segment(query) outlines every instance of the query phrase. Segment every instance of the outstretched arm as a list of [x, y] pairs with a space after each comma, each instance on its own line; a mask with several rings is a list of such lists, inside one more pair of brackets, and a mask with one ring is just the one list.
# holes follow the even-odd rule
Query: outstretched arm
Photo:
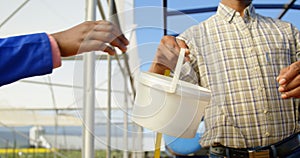
[[111, 23], [107, 21], [87, 21], [69, 29], [58, 33], [51, 34], [55, 39], [57, 41], [62, 57], [73, 56], [84, 52], [95, 51], [104, 51], [112, 55], [116, 53], [108, 44], [119, 48], [122, 52], [126, 52], [127, 48], [126, 47], [129, 43], [129, 42], [122, 33], [118, 27]]
[[[127, 48], [126, 47], [129, 43], [128, 41], [119, 29], [111, 23], [106, 21], [90, 21], [88, 22], [84, 22], [76, 26], [61, 32], [56, 33], [49, 35], [45, 33], [41, 33], [26, 35], [11, 37], [0, 39], [0, 86], [11, 83], [23, 78], [51, 73], [53, 68], [60, 66], [60, 56], [64, 57], [71, 56], [91, 51], [98, 51], [98, 50], [106, 52], [111, 55], [117, 53], [107, 44], [120, 48], [121, 51], [125, 52]], [[54, 63], [55, 59], [56, 56], [59, 61]], [[59, 47], [54, 51], [55, 46]]]

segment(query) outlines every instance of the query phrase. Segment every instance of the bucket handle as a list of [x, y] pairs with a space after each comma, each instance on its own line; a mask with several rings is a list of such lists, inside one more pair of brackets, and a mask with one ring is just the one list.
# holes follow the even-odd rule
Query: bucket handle
[[185, 53], [186, 49], [185, 48], [181, 48], [180, 51], [178, 58], [177, 64], [175, 69], [171, 85], [169, 92], [170, 93], [175, 93], [179, 79], [181, 70], [183, 64], [184, 56], [185, 58]]

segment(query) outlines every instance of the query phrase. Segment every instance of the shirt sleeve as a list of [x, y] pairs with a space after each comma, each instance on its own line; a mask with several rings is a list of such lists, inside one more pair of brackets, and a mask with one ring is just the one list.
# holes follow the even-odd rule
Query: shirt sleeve
[[48, 34], [49, 39], [51, 47], [52, 55], [53, 69], [57, 68], [61, 66], [61, 61], [60, 50], [56, 41], [55, 38]]
[[295, 54], [296, 52], [296, 60], [299, 61], [300, 61], [300, 34], [299, 30], [295, 27], [293, 27], [293, 31], [294, 35], [293, 35], [295, 39], [296, 50]]
[[38, 33], [36, 34], [32, 34], [12, 37], [4, 38], [0, 39], [0, 86], [14, 82], [20, 79], [28, 77], [48, 74], [52, 72], [53, 67], [51, 45], [47, 33]]

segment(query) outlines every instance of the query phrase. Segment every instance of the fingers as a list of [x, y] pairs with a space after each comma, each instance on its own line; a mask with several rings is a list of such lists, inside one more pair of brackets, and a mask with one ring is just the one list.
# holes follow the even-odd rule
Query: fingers
[[169, 50], [176, 53], [173, 54], [178, 54], [178, 52], [179, 52], [181, 48], [186, 48], [186, 55], [190, 54], [189, 53], [189, 50], [187, 49], [188, 47], [184, 41], [178, 38], [176, 38], [172, 36], [164, 36], [162, 39], [160, 44], [163, 45]]
[[[161, 41], [158, 47], [154, 60], [154, 62], [151, 67], [150, 70], [152, 72], [163, 74], [164, 72], [164, 70], [169, 69], [173, 70], [176, 66], [178, 58], [179, 53], [181, 48], [188, 48], [188, 47], [183, 40], [178, 39], [172, 36], [164, 36], [161, 40]], [[188, 49], [186, 49], [186, 54], [187, 60], [189, 59], [187, 56], [189, 53]]]
[[123, 43], [126, 45], [130, 44], [129, 43], [128, 39], [127, 39], [118, 27], [113, 24], [109, 22], [105, 21], [104, 24], [100, 25], [98, 25], [95, 27], [95, 31], [106, 32], [108, 32], [114, 35]]
[[281, 92], [286, 92], [291, 90], [299, 86], [300, 86], [300, 75], [297, 75], [294, 79], [287, 84], [281, 85], [280, 86], [278, 90]]
[[300, 92], [299, 94], [300, 90], [300, 87], [296, 87], [298, 88], [294, 88], [294, 89], [287, 92], [282, 93], [281, 97], [284, 99], [295, 98], [300, 98]]
[[287, 84], [281, 85], [280, 86], [278, 89], [278, 91], [282, 93], [281, 96], [281, 98], [285, 99], [292, 98], [300, 98], [300, 75], [297, 76], [291, 81]]
[[278, 91], [282, 93], [281, 97], [284, 99], [293, 98], [299, 98], [300, 96], [300, 75], [299, 75], [295, 77], [292, 81], [287, 84], [281, 85], [280, 86], [278, 89]]
[[175, 37], [171, 36], [163, 36], [157, 49], [157, 51], [153, 62], [151, 66], [149, 71], [154, 73], [163, 74], [164, 74], [164, 71], [168, 69], [172, 69], [174, 66], [174, 60], [175, 62], [178, 55], [176, 55], [176, 49], [178, 52], [179, 48], [179, 47], [176, 41]]
[[90, 36], [88, 40], [96, 40], [103, 43], [109, 43], [113, 46], [118, 47], [122, 52], [126, 52], [127, 49], [126, 44], [121, 41], [120, 38], [116, 37], [115, 35], [109, 32], [93, 32]]
[[298, 74], [299, 76], [300, 68], [300, 61], [299, 61], [297, 62], [296, 62], [292, 64], [286, 68], [282, 69], [279, 76], [277, 77], [277, 81], [278, 81], [280, 85], [284, 85], [287, 84], [293, 80]]
[[299, 76], [300, 68], [300, 62], [298, 61], [285, 68], [284, 68], [280, 71], [280, 75], [277, 78], [277, 82], [278, 80], [280, 87], [279, 85], [278, 91], [282, 93], [281, 97], [284, 99], [293, 98], [299, 98], [300, 96], [300, 74]]
[[180, 48], [186, 48], [185, 51], [186, 49], [185, 54], [185, 61], [190, 61], [190, 57], [189, 56], [190, 52], [186, 43], [182, 40], [178, 38], [176, 38], [176, 40]]
[[126, 47], [129, 43], [129, 42], [125, 36], [122, 33], [120, 29], [111, 23], [106, 21], [98, 21], [96, 27], [95, 25], [94, 31], [91, 36], [92, 39], [97, 40], [98, 40], [109, 43], [113, 46], [119, 47], [121, 51], [125, 52], [127, 49], [127, 47]]
[[166, 57], [170, 60], [173, 60], [173, 57], [177, 56], [177, 53], [175, 53], [180, 51], [180, 48], [175, 38], [176, 37], [170, 36], [164, 36], [161, 41], [159, 49], [160, 54]]
[[110, 55], [114, 55], [116, 53], [114, 49], [105, 43], [101, 42], [100, 42], [97, 40], [88, 40], [83, 42], [82, 43], [80, 48], [80, 52], [87, 52], [100, 50], [106, 52]]
[[165, 65], [171, 69], [174, 69], [176, 64], [177, 60], [180, 50], [180, 46], [176, 38], [172, 36], [164, 36], [161, 41], [160, 45], [159, 45], [157, 54], [160, 59], [161, 63], [165, 64]]

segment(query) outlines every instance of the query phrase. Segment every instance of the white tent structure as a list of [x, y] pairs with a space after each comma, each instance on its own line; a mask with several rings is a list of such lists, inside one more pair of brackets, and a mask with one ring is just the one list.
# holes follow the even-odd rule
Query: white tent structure
[[[106, 148], [109, 158], [110, 150], [115, 149], [124, 150], [124, 157], [128, 156], [128, 151], [143, 151], [141, 135], [137, 135], [141, 129], [132, 123], [128, 115], [133, 103], [134, 92], [132, 88], [131, 76], [139, 71], [139, 59], [137, 53], [133, 10], [134, 4], [133, 0], [122, 0], [117, 2], [115, 8], [118, 13], [120, 27], [130, 42], [128, 49], [127, 56], [119, 54], [118, 56], [109, 58], [105, 53], [99, 52], [89, 53], [86, 55], [70, 58], [63, 59], [62, 67], [55, 70], [52, 74], [24, 79], [8, 85], [0, 87], [0, 125], [13, 131], [13, 127], [24, 126], [51, 126], [56, 127], [53, 135], [46, 136], [55, 148], [65, 148], [60, 144], [61, 136], [58, 131], [60, 127], [66, 127], [79, 126], [84, 128], [82, 137], [73, 138], [72, 140], [83, 140], [80, 142], [76, 141], [77, 144], [70, 144], [75, 148], [82, 148], [82, 157], [93, 157], [94, 144], [95, 142], [97, 148]], [[113, 14], [112, 9], [109, 2], [105, 0], [94, 0], [90, 1], [74, 0], [46, 0], [42, 1], [36, 0], [27, 0], [21, 1], [17, 0], [13, 0], [8, 2], [0, 2], [1, 17], [0, 18], [0, 37], [39, 32], [46, 32], [50, 33], [60, 31], [87, 20], [98, 20], [102, 19], [113, 20], [110, 14]], [[94, 85], [92, 93], [88, 89], [90, 85]], [[117, 130], [120, 134], [111, 134]], [[152, 141], [150, 136], [149, 141]]]

